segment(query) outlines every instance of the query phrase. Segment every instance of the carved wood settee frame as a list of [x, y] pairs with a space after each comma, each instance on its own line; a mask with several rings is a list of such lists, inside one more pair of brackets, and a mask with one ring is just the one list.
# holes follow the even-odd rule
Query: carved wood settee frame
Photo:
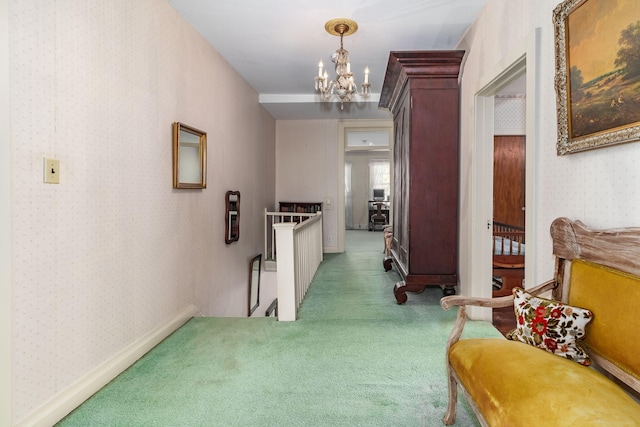
[[[553, 241], [553, 252], [555, 256], [555, 267], [554, 278], [535, 287], [526, 289], [529, 294], [538, 295], [551, 292], [549, 298], [566, 303], [568, 296], [572, 261], [580, 259], [630, 275], [640, 276], [640, 228], [623, 228], [597, 231], [590, 229], [579, 221], [572, 221], [566, 218], [559, 218], [552, 222], [550, 230]], [[448, 408], [443, 420], [446, 426], [455, 423], [458, 384], [482, 425], [490, 425], [486, 420], [451, 366], [449, 356], [451, 347], [460, 340], [467, 319], [466, 310], [467, 305], [496, 308], [513, 306], [515, 296], [511, 295], [495, 298], [473, 298], [460, 295], [443, 297], [440, 304], [446, 310], [458, 306], [457, 317], [446, 346], [449, 389], [449, 401]], [[625, 390], [637, 399], [640, 394], [640, 372], [631, 372], [621, 368], [602, 355], [587, 348], [590, 357], [599, 371], [603, 371], [607, 377], [612, 378]], [[632, 312], [629, 317], [636, 316]]]

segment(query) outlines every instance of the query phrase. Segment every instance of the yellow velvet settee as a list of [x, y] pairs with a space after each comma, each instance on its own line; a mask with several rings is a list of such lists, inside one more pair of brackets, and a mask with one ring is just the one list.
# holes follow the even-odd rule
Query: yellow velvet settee
[[[455, 423], [458, 386], [463, 393], [483, 426], [640, 426], [640, 256], [640, 227], [599, 231], [591, 230], [579, 221], [557, 218], [550, 227], [556, 266], [554, 279], [531, 289], [514, 291], [514, 295], [488, 299], [470, 298], [459, 295], [444, 297], [441, 301], [442, 308], [458, 307], [457, 319], [447, 345], [447, 362], [449, 378], [449, 405], [443, 420], [446, 426]], [[523, 331], [528, 319], [533, 326], [533, 332], [517, 334], [514, 339], [460, 339], [466, 318], [465, 306], [506, 307], [515, 304], [519, 332]], [[584, 359], [572, 352], [562, 353], [566, 348], [563, 338], [574, 339], [578, 352], [583, 351]], [[548, 338], [538, 339], [537, 333], [551, 333], [551, 325], [559, 326], [558, 342]], [[581, 321], [586, 324], [580, 333], [572, 328]]]

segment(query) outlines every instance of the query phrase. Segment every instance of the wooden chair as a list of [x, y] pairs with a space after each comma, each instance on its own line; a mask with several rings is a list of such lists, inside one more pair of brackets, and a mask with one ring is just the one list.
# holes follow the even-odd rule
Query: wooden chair
[[382, 208], [386, 206], [384, 202], [376, 202], [372, 204], [376, 210], [371, 216], [370, 218], [369, 231], [375, 231], [377, 226], [384, 227], [387, 223], [387, 219], [386, 215], [382, 213]]

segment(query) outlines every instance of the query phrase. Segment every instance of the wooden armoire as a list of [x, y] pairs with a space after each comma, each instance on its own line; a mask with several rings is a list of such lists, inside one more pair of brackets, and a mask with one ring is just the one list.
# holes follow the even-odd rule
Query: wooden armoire
[[459, 91], [458, 76], [464, 51], [391, 51], [378, 107], [389, 109], [393, 113], [395, 134], [394, 153], [393, 237], [391, 255], [392, 261], [403, 280], [395, 285], [394, 291], [397, 302], [401, 304], [407, 301], [406, 292], [422, 292], [426, 286], [444, 286], [445, 295], [453, 294], [458, 281], [459, 131]]

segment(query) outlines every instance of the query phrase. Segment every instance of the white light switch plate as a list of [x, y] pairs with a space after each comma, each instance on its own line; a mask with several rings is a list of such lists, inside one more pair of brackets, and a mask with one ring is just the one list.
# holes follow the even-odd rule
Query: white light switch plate
[[59, 160], [46, 158], [44, 160], [44, 183], [59, 184], [60, 182], [60, 165]]

